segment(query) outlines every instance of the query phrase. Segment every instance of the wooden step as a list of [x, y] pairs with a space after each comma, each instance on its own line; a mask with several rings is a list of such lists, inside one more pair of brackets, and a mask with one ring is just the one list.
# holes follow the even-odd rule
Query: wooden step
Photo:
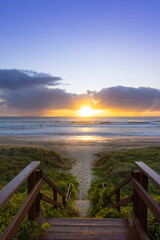
[[64, 239], [69, 240], [80, 240], [78, 239], [87, 240], [99, 240], [103, 239], [110, 240], [140, 240], [140, 237], [138, 235], [131, 219], [83, 219], [77, 218], [79, 219], [61, 218], [49, 218], [44, 220], [49, 223], [51, 226], [46, 236], [43, 236], [43, 239], [47, 240], [60, 240]]

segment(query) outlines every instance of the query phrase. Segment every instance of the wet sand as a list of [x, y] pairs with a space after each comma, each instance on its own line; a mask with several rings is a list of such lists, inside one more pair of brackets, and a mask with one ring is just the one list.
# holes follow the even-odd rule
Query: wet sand
[[13, 146], [17, 145], [22, 146], [31, 146], [44, 147], [50, 150], [53, 150], [58, 152], [65, 156], [74, 158], [76, 160], [75, 163], [70, 171], [77, 179], [79, 183], [79, 193], [77, 197], [78, 201], [76, 201], [76, 204], [79, 209], [81, 217], [87, 213], [87, 208], [89, 207], [89, 203], [87, 200], [87, 193], [91, 183], [93, 177], [92, 172], [92, 165], [96, 158], [96, 154], [102, 152], [113, 150], [135, 148], [140, 148], [150, 146], [160, 146], [160, 138], [145, 138], [141, 137], [137, 138], [117, 139], [110, 139], [106, 141], [57, 141], [52, 139], [48, 139], [43, 137], [17, 136], [0, 136], [0, 146]]

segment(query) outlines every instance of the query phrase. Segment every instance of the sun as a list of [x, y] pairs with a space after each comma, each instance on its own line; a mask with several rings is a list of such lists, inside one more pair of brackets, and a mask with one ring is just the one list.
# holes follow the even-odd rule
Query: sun
[[92, 109], [88, 106], [84, 106], [79, 110], [78, 111], [78, 116], [83, 117], [91, 117], [95, 115], [99, 115], [101, 112], [101, 110], [98, 110]]
[[82, 117], [89, 117], [93, 116], [93, 111], [95, 110], [93, 110], [88, 106], [84, 106], [78, 111], [78, 115]]

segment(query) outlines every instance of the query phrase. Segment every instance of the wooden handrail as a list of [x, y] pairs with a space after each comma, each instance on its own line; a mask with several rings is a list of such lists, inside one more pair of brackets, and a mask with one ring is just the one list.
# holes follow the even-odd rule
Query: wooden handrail
[[37, 183], [34, 188], [30, 193], [18, 211], [14, 217], [11, 222], [8, 226], [8, 227], [4, 233], [1, 238], [1, 240], [9, 240], [13, 238], [21, 225], [24, 219], [30, 208], [37, 196], [42, 186], [43, 180], [44, 179], [40, 179]]
[[137, 231], [139, 234], [142, 240], [149, 240], [149, 239], [141, 225], [136, 215], [133, 211], [132, 209], [131, 212], [131, 216], [134, 224], [137, 230]]
[[133, 187], [141, 198], [151, 211], [155, 217], [159, 222], [160, 224], [160, 207], [152, 198], [147, 191], [143, 188], [139, 182], [132, 178], [132, 181]]
[[141, 171], [142, 172], [158, 187], [160, 190], [160, 175], [158, 174], [144, 163], [142, 162], [135, 162], [135, 164]]
[[65, 198], [66, 197], [64, 193], [50, 180], [47, 175], [46, 175], [43, 171], [42, 176], [46, 183], [47, 183], [55, 190], [62, 196]]
[[123, 181], [114, 188], [114, 190], [110, 193], [108, 197], [111, 198], [111, 196], [119, 190], [131, 180], [131, 172]]
[[12, 180], [0, 191], [0, 210], [13, 195], [17, 190], [24, 182], [33, 172], [38, 166], [41, 163], [38, 161], [33, 161], [24, 169]]
[[[28, 180], [28, 196], [25, 200], [20, 208], [10, 223], [0, 239], [3, 240], [11, 240], [15, 235], [22, 223], [27, 213], [28, 213], [28, 219], [33, 220], [37, 219], [41, 216], [40, 201], [41, 200], [45, 201], [55, 206], [55, 207], [59, 207], [62, 208], [62, 204], [65, 206], [66, 205], [66, 201], [69, 201], [69, 199], [71, 192], [71, 185], [69, 182], [68, 187], [67, 193], [66, 195], [39, 169], [36, 169], [40, 163], [39, 161], [36, 161], [32, 162], [24, 169], [10, 182], [0, 191], [0, 210], [12, 196], [24, 182], [27, 178]], [[41, 193], [40, 192], [41, 187], [42, 187], [43, 180], [51, 186], [53, 190], [54, 195], [54, 199], [52, 199]], [[57, 202], [57, 193], [58, 193], [62, 196], [63, 200], [61, 204]]]
[[41, 196], [41, 200], [42, 200], [54, 206], [62, 208], [62, 205], [54, 200], [55, 199], [52, 199], [48, 197], [44, 194], [40, 193], [42, 194], [39, 196]]
[[[120, 212], [120, 206], [130, 202], [133, 202], [133, 209], [131, 212], [131, 216], [134, 224], [139, 234], [143, 240], [149, 240], [149, 239], [146, 233], [147, 231], [147, 209], [151, 209], [150, 210], [153, 214], [159, 223], [160, 223], [160, 207], [158, 203], [149, 195], [148, 190], [148, 179], [150, 179], [159, 189], [160, 187], [160, 175], [158, 174], [145, 164], [146, 163], [140, 162], [135, 162], [135, 165], [140, 169], [137, 171], [133, 171], [117, 186], [114, 189], [109, 195], [109, 199], [114, 194], [116, 194], [116, 203], [111, 206], [112, 207], [116, 207]], [[131, 180], [132, 181], [133, 195], [130, 196], [122, 200], [120, 200], [120, 189]]]
[[111, 206], [111, 207], [115, 207], [116, 208], [129, 203], [133, 201], [133, 195], [130, 196], [118, 202]]

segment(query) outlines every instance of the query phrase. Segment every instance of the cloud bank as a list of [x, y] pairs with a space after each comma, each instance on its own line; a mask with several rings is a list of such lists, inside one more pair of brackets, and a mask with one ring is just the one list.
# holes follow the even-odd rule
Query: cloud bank
[[[124, 111], [128, 112], [131, 111], [137, 112], [152, 111], [160, 111], [160, 90], [153, 88], [148, 88], [142, 87], [136, 88], [120, 86], [105, 88], [99, 91], [89, 91], [84, 94], [75, 94], [69, 93], [64, 90], [59, 88], [59, 86], [61, 83], [61, 78], [53, 76], [43, 73], [38, 73], [34, 71], [26, 70], [22, 70], [12, 69], [10, 70], [4, 69], [0, 71], [0, 115], [3, 115], [11, 113], [11, 115], [15, 113], [21, 115], [42, 115], [50, 110], [56, 110], [67, 109], [71, 110], [78, 109], [81, 105], [88, 104], [93, 108], [98, 109], [107, 109]], [[47, 86], [54, 86], [54, 88], [50, 88]]]
[[13, 69], [9, 70], [5, 69], [0, 69], [0, 89], [6, 89], [15, 90], [28, 87], [35, 87], [41, 85], [57, 85], [61, 79], [60, 77], [54, 77], [48, 74], [42, 73], [38, 73], [34, 71], [28, 70], [21, 70]]
[[121, 109], [127, 111], [143, 111], [147, 110], [154, 111], [159, 111], [160, 109], [160, 92], [158, 89], [152, 88], [148, 88], [142, 87], [136, 88], [120, 86], [115, 87], [105, 88], [98, 92], [88, 92], [91, 96], [98, 100], [99, 102], [98, 106], [101, 108], [117, 109]]

